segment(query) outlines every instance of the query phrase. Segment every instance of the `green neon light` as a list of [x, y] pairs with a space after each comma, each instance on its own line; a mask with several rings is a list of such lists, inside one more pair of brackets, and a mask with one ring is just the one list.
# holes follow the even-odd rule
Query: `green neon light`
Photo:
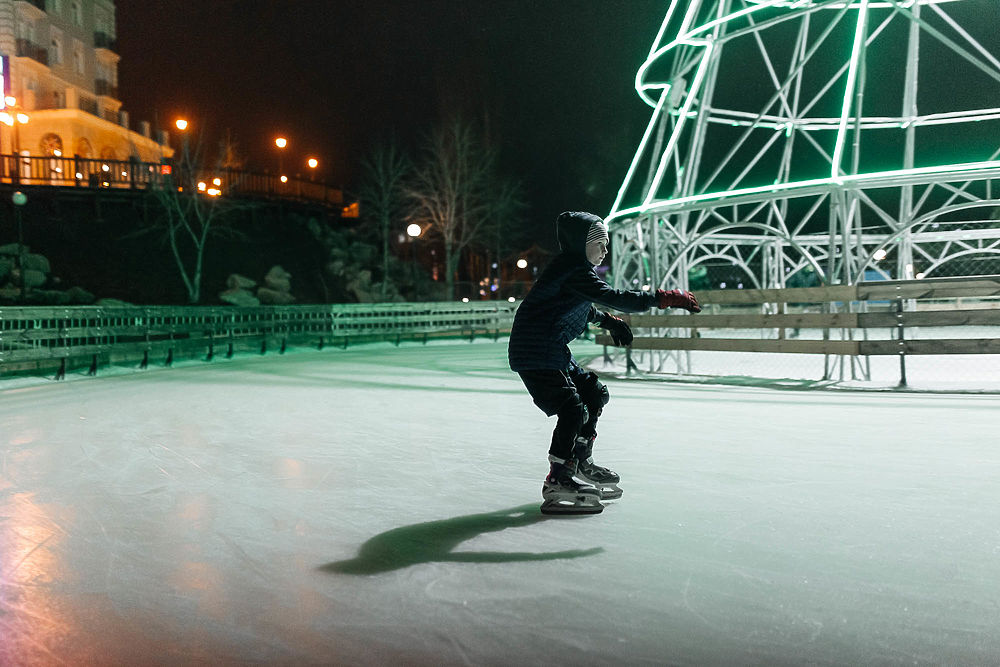
[[655, 175], [643, 203], [644, 207], [651, 202], [660, 185], [670, 158], [678, 142], [683, 129], [687, 121], [690, 110], [695, 98], [695, 92], [699, 90], [707, 73], [714, 46], [710, 43], [706, 43], [702, 60], [679, 114], [678, 122], [662, 155]]
[[835, 178], [840, 174], [848, 120], [853, 103], [861, 50], [864, 42], [864, 33], [867, 22], [868, 0], [861, 0], [850, 62], [845, 90], [843, 106], [839, 124], [837, 137], [833, 155], [831, 176]]
[[642, 155], [645, 152], [646, 146], [657, 122], [660, 117], [666, 100], [669, 97], [670, 87], [668, 84], [661, 92], [660, 99], [650, 119], [638, 148], [629, 167], [611, 210], [616, 211], [621, 204], [627, 189], [630, 184]]
[[674, 12], [678, 4], [679, 0], [671, 0], [671, 3], [663, 20], [650, 50], [647, 60], [653, 57], [658, 45], [662, 39]]
[[[749, 4], [758, 5], [764, 5], [770, 7], [781, 7], [797, 9], [804, 8], [834, 8], [841, 9], [845, 6], [852, 9], [860, 7], [860, 0], [847, 0], [840, 2], [827, 2], [812, 0], [746, 0]], [[961, 0], [882, 0], [882, 1], [870, 3], [868, 8], [909, 8], [916, 4], [927, 5], [933, 5], [963, 1]]]
[[953, 173], [958, 178], [972, 177], [965, 172], [995, 170], [1000, 170], [1000, 160], [886, 171], [809, 180], [694, 195], [653, 203], [646, 202], [641, 205], [609, 214], [605, 220], [609, 221], [629, 215], [641, 215], [656, 209], [662, 210], [710, 200], [722, 200], [754, 194], [789, 192], [817, 187], [863, 185], [866, 181], [871, 181], [909, 176], [928, 176]]
[[[1000, 169], [1000, 160], [848, 175], [841, 174], [849, 121], [854, 101], [866, 28], [870, 10], [878, 8], [899, 9], [916, 5], [936, 5], [959, 0], [815, 0], [748, 0], [745, 8], [696, 27], [690, 27], [702, 3], [690, 2], [677, 37], [665, 46], [657, 48], [680, 1], [671, 0], [667, 15], [661, 26], [647, 60], [640, 67], [635, 78], [636, 91], [654, 110], [607, 220], [611, 221], [630, 215], [639, 215], [654, 211], [666, 211], [694, 203], [769, 193], [788, 193], [792, 196], [808, 196], [808, 189], [861, 186], [882, 179], [951, 174], [965, 178], [968, 173]], [[708, 111], [708, 121], [744, 125], [749, 123], [737, 117], [713, 116], [709, 110], [691, 111], [697, 94], [703, 86], [709, 62], [717, 45], [705, 33], [716, 26], [768, 8], [782, 8], [804, 15], [822, 9], [859, 10], [840, 117], [817, 119], [767, 117], [764, 121], [773, 121], [772, 129], [789, 132], [795, 127], [810, 130], [837, 130], [831, 173], [827, 178], [747, 188], [654, 201], [654, 195], [660, 188], [671, 159], [680, 141], [687, 119]], [[683, 45], [705, 48], [694, 79], [681, 109], [668, 111], [678, 119], [659, 161], [653, 180], [641, 204], [624, 210], [619, 210], [651, 137], [653, 127], [666, 111], [666, 99], [671, 87], [669, 83], [647, 83], [643, 81], [653, 63], [670, 51]], [[1000, 117], [1000, 107], [970, 111], [950, 112], [910, 118], [861, 118], [862, 129], [888, 128], [990, 120]], [[654, 98], [646, 93], [661, 90]]]
[[681, 45], [693, 45], [698, 35], [708, 32], [715, 26], [730, 22], [759, 11], [772, 8], [784, 8], [804, 12], [832, 9], [857, 9], [861, 10], [876, 9], [897, 9], [910, 7], [915, 4], [934, 5], [962, 0], [846, 0], [842, 2], [807, 0], [745, 0], [751, 4], [743, 9], [713, 20], [687, 32], [688, 27], [693, 20], [700, 3], [691, 2], [676, 40], [660, 48], [656, 48], [679, 0], [672, 0], [665, 19], [660, 28], [654, 46], [647, 59], [640, 67], [635, 79], [635, 88], [640, 97], [651, 107], [655, 107], [658, 101], [645, 95], [642, 80], [646, 72], [654, 62], [666, 53]]

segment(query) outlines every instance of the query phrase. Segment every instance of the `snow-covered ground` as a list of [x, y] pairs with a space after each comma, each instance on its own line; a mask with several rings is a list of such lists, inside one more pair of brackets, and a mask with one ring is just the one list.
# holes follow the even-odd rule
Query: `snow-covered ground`
[[[996, 664], [1000, 655], [1000, 396], [801, 391], [608, 379], [612, 400], [601, 423], [597, 459], [621, 472], [625, 496], [594, 518], [545, 518], [537, 511], [552, 421], [537, 410], [505, 363], [505, 341], [473, 343], [382, 345], [226, 361], [68, 381], [0, 382], [0, 664], [516, 664]], [[600, 352], [581, 342], [581, 357]]]

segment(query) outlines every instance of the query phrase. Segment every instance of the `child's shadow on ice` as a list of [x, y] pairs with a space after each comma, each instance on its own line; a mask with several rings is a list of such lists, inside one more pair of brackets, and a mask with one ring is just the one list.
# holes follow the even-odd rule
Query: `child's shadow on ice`
[[428, 562], [445, 562], [501, 563], [505, 562], [567, 559], [594, 555], [603, 551], [601, 547], [587, 549], [538, 553], [522, 552], [452, 552], [459, 544], [483, 533], [528, 526], [546, 519], [535, 503], [515, 508], [399, 527], [375, 536], [363, 544], [355, 558], [326, 564], [318, 568], [326, 572], [361, 575], [382, 573]]

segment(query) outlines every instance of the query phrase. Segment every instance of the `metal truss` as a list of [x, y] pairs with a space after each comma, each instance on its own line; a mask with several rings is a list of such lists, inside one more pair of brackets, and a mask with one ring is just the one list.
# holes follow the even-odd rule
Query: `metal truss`
[[1000, 37], [1000, 4], [991, 0], [672, 0], [647, 58], [636, 75], [636, 92], [654, 111], [608, 217], [614, 241], [612, 276], [619, 287], [688, 287], [691, 272], [706, 263], [729, 263], [741, 273], [744, 286], [767, 288], [806, 283], [803, 272], [811, 271], [813, 284], [851, 284], [866, 279], [985, 273], [968, 260], [1000, 256]]
[[614, 249], [612, 276], [618, 287], [657, 286], [688, 287], [691, 271], [708, 262], [727, 262], [742, 272], [746, 287], [783, 287], [811, 270], [813, 284], [852, 284], [866, 278], [975, 274], [970, 263], [955, 260], [1000, 256], [1000, 64], [997, 31], [1000, 7], [994, 0], [672, 0], [647, 58], [636, 75], [636, 91], [654, 111], [609, 215]]

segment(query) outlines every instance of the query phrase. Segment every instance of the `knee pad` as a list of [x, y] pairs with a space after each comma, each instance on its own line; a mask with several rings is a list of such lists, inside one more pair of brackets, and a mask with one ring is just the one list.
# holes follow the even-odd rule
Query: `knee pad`
[[598, 383], [587, 392], [583, 399], [589, 410], [591, 415], [599, 417], [603, 411], [603, 407], [607, 405], [610, 399], [610, 396], [606, 386], [600, 383]]

